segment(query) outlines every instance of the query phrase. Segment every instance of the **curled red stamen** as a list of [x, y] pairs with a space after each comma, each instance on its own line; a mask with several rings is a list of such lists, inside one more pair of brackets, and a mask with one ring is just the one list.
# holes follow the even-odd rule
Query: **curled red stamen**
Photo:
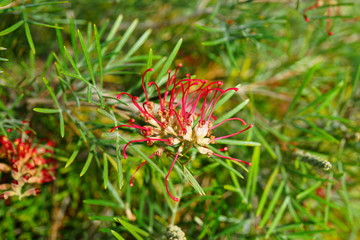
[[249, 166], [251, 166], [251, 163], [238, 159], [230, 157], [224, 156], [214, 153], [213, 154], [213, 155], [218, 157], [231, 160], [239, 162], [241, 162], [248, 165]]
[[139, 126], [134, 124], [130, 125], [121, 125], [114, 127], [109, 131], [112, 132], [118, 128], [122, 127], [126, 127], [138, 129], [145, 130], [146, 130], [147, 132], [148, 128]]
[[142, 87], [145, 95], [146, 101], [147, 102], [149, 102], [149, 98], [145, 87], [145, 75], [149, 72], [154, 71], [152, 70], [154, 69], [150, 68], [148, 69], [143, 73], [142, 78]]
[[[143, 167], [147, 162], [146, 160], [142, 162], [136, 169], [132, 175], [129, 182], [131, 188], [132, 186], [133, 188], [133, 182], [135, 175], [141, 167]], [[150, 159], [157, 154], [156, 153], [155, 151], [154, 153], [149, 156]]]
[[179, 201], [179, 198], [174, 197], [171, 193], [169, 189], [168, 182], [169, 175], [170, 175], [175, 164], [177, 160], [180, 153], [181, 152], [177, 152], [174, 159], [168, 172], [164, 180], [165, 185], [168, 196], [174, 200], [175, 201]]
[[244, 125], [245, 127], [246, 123], [243, 119], [239, 118], [230, 118], [228, 119], [227, 119], [214, 126], [209, 129], [210, 130], [214, 129], [228, 121], [235, 120], [237, 120], [241, 122], [243, 126]]
[[253, 127], [255, 125], [251, 124], [248, 126], [248, 127], [242, 130], [232, 134], [216, 138], [212, 139], [215, 141], [217, 140], [226, 138], [234, 136], [243, 132]]
[[130, 141], [124, 146], [123, 151], [123, 155], [126, 160], [127, 158], [126, 150], [128, 146], [132, 143], [139, 142], [153, 141], [157, 141], [168, 142], [169, 140], [170, 139], [166, 139], [150, 138], [144, 138], [146, 139], [134, 140]]

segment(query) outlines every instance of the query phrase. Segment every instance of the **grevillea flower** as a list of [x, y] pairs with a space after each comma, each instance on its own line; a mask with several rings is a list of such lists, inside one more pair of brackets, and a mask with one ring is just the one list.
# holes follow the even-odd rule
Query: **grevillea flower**
[[[135, 107], [137, 108], [141, 117], [145, 124], [137, 124], [134, 119], [130, 119], [127, 124], [116, 126], [111, 131], [121, 128], [128, 128], [137, 129], [143, 137], [143, 139], [130, 141], [123, 147], [123, 157], [127, 158], [126, 150], [131, 143], [144, 142], [150, 146], [155, 144], [158, 148], [148, 157], [161, 156], [164, 152], [169, 156], [173, 156], [173, 160], [164, 180], [167, 193], [173, 200], [178, 201], [178, 199], [171, 194], [168, 185], [168, 179], [177, 160], [185, 155], [190, 149], [195, 148], [202, 154], [231, 160], [244, 163], [250, 165], [250, 163], [234, 158], [217, 154], [207, 147], [218, 140], [231, 137], [241, 133], [247, 130], [253, 126], [251, 123], [248, 127], [245, 121], [239, 118], [231, 118], [214, 125], [212, 120], [216, 119], [213, 112], [218, 101], [226, 92], [239, 90], [236, 88], [220, 89], [223, 83], [219, 81], [212, 82], [205, 80], [191, 78], [189, 73], [185, 79], [177, 79], [176, 75], [181, 65], [180, 63], [172, 75], [168, 70], [168, 78], [163, 90], [160, 88], [157, 83], [153, 82], [145, 83], [145, 75], [154, 69], [147, 69], [142, 77], [142, 88], [145, 98], [143, 102], [140, 102], [138, 97], [125, 92], [121, 93], [116, 97], [119, 99], [125, 95], [130, 98]], [[211, 131], [229, 121], [237, 121], [240, 126], [244, 126], [233, 133], [225, 136], [213, 136]], [[149, 88], [155, 88], [157, 97], [156, 103], [150, 100], [148, 92]], [[133, 186], [133, 180], [135, 173], [148, 161], [144, 161], [138, 167], [130, 180], [130, 186]], [[165, 146], [171, 146], [175, 152], [168, 151]], [[226, 151], [227, 148], [223, 148], [219, 151]]]
[[[337, 0], [313, 0], [316, 2], [303, 10], [303, 16], [305, 20], [305, 21], [309, 22], [310, 20], [307, 14], [308, 11], [323, 7], [327, 7], [326, 14], [327, 19], [326, 20], [326, 31], [329, 36], [333, 35], [333, 33], [331, 30], [331, 26], [332, 18], [335, 16], [341, 16], [341, 12], [340, 5]], [[358, 20], [358, 18], [354, 18], [353, 20]]]
[[[0, 196], [1, 199], [7, 199], [13, 196], [18, 196], [20, 200], [24, 197], [33, 195], [37, 195], [41, 190], [37, 187], [41, 184], [55, 180], [55, 172], [57, 165], [55, 161], [51, 157], [53, 153], [52, 147], [54, 146], [53, 142], [49, 141], [46, 144], [42, 145], [34, 143], [34, 135], [32, 131], [24, 131], [20, 137], [13, 140], [11, 140], [6, 136], [0, 136], [0, 172], [5, 173], [5, 178], [7, 172], [12, 181], [11, 183], [5, 183], [4, 175], [0, 185], [0, 190], [5, 190]], [[27, 187], [31, 185], [33, 187]]]

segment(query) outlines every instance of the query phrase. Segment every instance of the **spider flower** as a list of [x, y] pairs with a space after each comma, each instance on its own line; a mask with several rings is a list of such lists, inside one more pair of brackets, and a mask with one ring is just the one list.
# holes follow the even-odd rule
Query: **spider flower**
[[[49, 141], [46, 144], [42, 145], [34, 143], [34, 134], [30, 131], [26, 131], [21, 134], [21, 137], [11, 140], [6, 136], [0, 136], [0, 172], [4, 173], [1, 180], [0, 186], [0, 190], [4, 191], [0, 196], [1, 199], [7, 199], [13, 196], [18, 196], [20, 200], [24, 197], [33, 195], [37, 195], [41, 190], [37, 187], [41, 184], [55, 180], [55, 171], [57, 167], [56, 162], [51, 157], [53, 154], [52, 146], [54, 146], [53, 142]], [[11, 183], [5, 183], [7, 177], [12, 179]]]
[[308, 11], [323, 7], [327, 7], [326, 14], [327, 19], [326, 20], [326, 31], [329, 36], [333, 35], [333, 33], [331, 30], [332, 19], [335, 15], [339, 16], [341, 15], [341, 11], [339, 6], [337, 2], [337, 0], [315, 0], [315, 3], [311, 5], [303, 10], [303, 16], [306, 22], [309, 22], [310, 20], [307, 14]]
[[[180, 63], [172, 75], [170, 70], [163, 90], [154, 82], [145, 83], [145, 75], [154, 69], [147, 69], [142, 76], [142, 89], [145, 97], [144, 101], [140, 101], [138, 97], [125, 92], [119, 94], [116, 98], [120, 99], [124, 95], [130, 98], [132, 102], [137, 109], [144, 123], [135, 123], [135, 119], [130, 119], [127, 124], [117, 126], [110, 130], [113, 131], [119, 128], [128, 128], [137, 129], [143, 138], [139, 140], [133, 140], [128, 142], [123, 149], [123, 157], [127, 158], [126, 150], [131, 143], [144, 142], [149, 146], [156, 145], [158, 149], [148, 157], [161, 156], [164, 152], [168, 155], [173, 157], [172, 163], [165, 177], [164, 181], [167, 193], [173, 200], [178, 201], [179, 199], [173, 196], [169, 190], [168, 179], [177, 160], [185, 155], [190, 149], [195, 148], [202, 154], [231, 160], [251, 165], [251, 164], [242, 160], [214, 153], [208, 146], [216, 143], [216, 140], [227, 138], [237, 135], [247, 130], [253, 126], [252, 124], [248, 125], [245, 121], [239, 118], [229, 118], [215, 125], [213, 122], [215, 118], [213, 112], [219, 99], [227, 92], [232, 91], [237, 91], [237, 88], [220, 89], [223, 83], [219, 81], [212, 82], [205, 80], [191, 78], [189, 73], [185, 79], [178, 79], [176, 75], [179, 69], [182, 65]], [[216, 136], [212, 134], [212, 130], [230, 121], [237, 121], [242, 127], [233, 133], [225, 136]], [[149, 88], [155, 88], [157, 95], [156, 103], [149, 98]], [[135, 171], [130, 180], [130, 186], [133, 186], [134, 174], [148, 162], [144, 160]], [[174, 153], [166, 149], [167, 145], [173, 148]], [[226, 147], [218, 150], [226, 151]]]

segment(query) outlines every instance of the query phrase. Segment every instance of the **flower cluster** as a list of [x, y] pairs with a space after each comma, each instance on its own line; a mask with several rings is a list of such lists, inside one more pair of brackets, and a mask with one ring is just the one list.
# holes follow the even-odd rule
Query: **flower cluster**
[[[252, 124], [229, 135], [217, 137], [211, 131], [229, 121], [238, 121], [240, 125], [247, 126], [246, 122], [239, 118], [233, 118], [227, 119], [215, 125], [212, 123], [216, 119], [213, 112], [218, 101], [226, 92], [239, 90], [236, 88], [220, 89], [223, 83], [219, 81], [212, 82], [205, 80], [191, 78], [190, 74], [187, 74], [185, 79], [177, 79], [176, 75], [181, 65], [180, 63], [172, 75], [169, 70], [166, 84], [162, 92], [157, 83], [153, 82], [145, 83], [145, 75], [154, 69], [147, 69], [142, 76], [142, 87], [145, 98], [141, 103], [137, 97], [125, 92], [121, 93], [116, 97], [119, 99], [124, 95], [129, 97], [134, 105], [138, 110], [144, 124], [136, 124], [134, 119], [130, 119], [127, 124], [116, 126], [111, 131], [120, 128], [130, 128], [137, 129], [143, 137], [143, 139], [130, 141], [123, 147], [123, 157], [127, 158], [126, 150], [131, 143], [144, 142], [149, 146], [156, 144], [158, 148], [149, 158], [156, 156], [160, 156], [164, 153], [174, 158], [164, 181], [167, 193], [173, 200], [178, 201], [178, 199], [171, 194], [168, 185], [168, 178], [177, 160], [184, 155], [191, 149], [195, 147], [199, 153], [207, 155], [209, 157], [214, 156], [244, 163], [250, 165], [250, 163], [230, 157], [217, 154], [207, 147], [211, 144], [214, 144], [218, 140], [234, 136], [247, 130], [253, 126]], [[150, 100], [148, 92], [148, 87], [154, 87], [157, 93], [157, 99], [156, 103]], [[135, 173], [148, 161], [144, 161], [138, 167], [130, 180], [130, 186], [133, 186], [133, 180]], [[174, 152], [169, 151], [166, 147], [171, 146]], [[218, 150], [226, 151], [226, 147]]]
[[[0, 196], [1, 199], [7, 199], [13, 196], [18, 196], [20, 200], [24, 197], [33, 195], [37, 195], [41, 190], [37, 187], [41, 184], [55, 180], [55, 172], [57, 165], [55, 161], [51, 157], [53, 153], [52, 147], [54, 146], [53, 142], [49, 141], [46, 144], [42, 145], [34, 143], [34, 135], [32, 131], [26, 131], [21, 133], [21, 137], [11, 140], [6, 136], [0, 136], [0, 169], [1, 175], [0, 190], [4, 191]], [[30, 185], [33, 187], [26, 187]]]

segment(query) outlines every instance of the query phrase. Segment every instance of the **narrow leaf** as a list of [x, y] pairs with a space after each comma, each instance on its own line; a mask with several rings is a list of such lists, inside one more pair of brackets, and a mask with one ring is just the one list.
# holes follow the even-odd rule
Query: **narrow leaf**
[[107, 155], [104, 151], [103, 156], [104, 163], [103, 168], [103, 176], [104, 188], [107, 189], [108, 183], [108, 162]]
[[113, 51], [116, 54], [112, 56], [106, 66], [106, 68], [110, 68], [111, 66], [111, 65], [118, 55], [122, 49], [125, 44], [128, 40], [135, 29], [138, 23], [138, 19], [135, 19], [126, 31], [117, 45]]
[[88, 204], [102, 206], [114, 208], [118, 207], [119, 206], [115, 203], [107, 200], [99, 199], [86, 199], [82, 201], [86, 204]]
[[81, 177], [85, 174], [89, 167], [94, 156], [94, 153], [92, 152], [90, 152], [88, 156], [84, 166], [80, 174], [80, 178]]
[[137, 240], [142, 240], [143, 238], [138, 234], [140, 234], [146, 237], [150, 235], [145, 231], [119, 218], [114, 218], [114, 219], [126, 228]]
[[267, 209], [267, 210], [264, 215], [259, 225], [260, 228], [263, 228], [270, 217], [271, 214], [275, 212], [274, 211], [276, 204], [277, 204], [282, 192], [285, 185], [285, 181], [282, 181], [276, 191]]
[[36, 108], [32, 109], [36, 112], [43, 113], [57, 113], [61, 110], [58, 109], [55, 109], [41, 108]]
[[201, 186], [200, 185], [188, 169], [184, 166], [183, 167], [184, 171], [184, 175], [186, 178], [194, 188], [200, 195], [205, 195], [205, 193]]
[[252, 199], [254, 195], [256, 190], [258, 173], [259, 169], [260, 155], [260, 147], [255, 147], [253, 151], [252, 160], [251, 159], [252, 166], [250, 169], [247, 183], [246, 187], [246, 191], [245, 194], [248, 199]]
[[212, 46], [221, 44], [225, 42], [227, 42], [228, 38], [224, 37], [225, 38], [222, 38], [214, 40], [206, 41], [202, 42], [202, 45], [207, 46]]
[[122, 236], [113, 230], [111, 230], [111, 232], [116, 239], [121, 240], [126, 240], [122, 237], [120, 237]]
[[231, 110], [223, 115], [219, 118], [216, 120], [214, 124], [220, 123], [221, 122], [232, 117], [236, 114], [248, 104], [250, 100], [248, 99], [247, 99], [241, 103]]
[[22, 20], [14, 24], [8, 28], [5, 29], [0, 32], [0, 36], [3, 36], [8, 34], [14, 31], [20, 27], [24, 24], [24, 21]]
[[33, 54], [35, 55], [36, 53], [35, 47], [33, 41], [32, 36], [30, 30], [29, 24], [26, 22], [24, 23], [25, 29], [25, 34], [28, 41], [28, 42]]
[[159, 74], [155, 82], [158, 83], [159, 86], [163, 84], [166, 81], [160, 82], [162, 78], [170, 68], [170, 67], [176, 56], [182, 44], [183, 39], [180, 39], [177, 43], [176, 45], [167, 59], [163, 67], [159, 73]]
[[295, 105], [300, 97], [305, 86], [308, 84], [314, 73], [317, 68], [317, 65], [316, 65], [310, 69], [309, 73], [306, 77], [302, 83], [295, 96], [291, 102], [287, 112], [286, 115], [288, 115], [293, 109]]
[[267, 182], [262, 195], [256, 212], [256, 216], [260, 216], [267, 200], [269, 195], [269, 193], [273, 185], [275, 179], [278, 174], [279, 170], [279, 169], [278, 165], [273, 171]]
[[217, 142], [215, 143], [222, 144], [230, 145], [247, 146], [255, 147], [257, 146], [261, 146], [261, 143], [250, 141], [233, 140], [227, 139], [220, 139], [215, 141]]
[[100, 41], [100, 37], [98, 31], [98, 30], [95, 24], [94, 25], [94, 31], [96, 47], [98, 58], [98, 63], [100, 79], [99, 81], [100, 91], [103, 87], [103, 64], [102, 53]]
[[95, 85], [95, 79], [94, 75], [93, 68], [90, 57], [87, 46], [86, 45], [82, 35], [79, 29], [78, 31], [78, 35], [81, 46], [83, 51], [88, 68], [90, 76], [91, 76], [92, 84]]
[[127, 60], [142, 46], [147, 39], [151, 33], [152, 32], [151, 29], [148, 29], [138, 40], [138, 41], [134, 43], [130, 50], [129, 50], [125, 56], [122, 60], [122, 61], [126, 61]]
[[65, 123], [64, 122], [63, 111], [60, 111], [59, 114], [60, 132], [61, 137], [64, 137], [65, 133], [65, 125], [64, 127]]
[[284, 213], [289, 202], [290, 198], [288, 197], [286, 197], [280, 208], [276, 213], [276, 215], [274, 219], [267, 232], [265, 237], [268, 238], [278, 224]]
[[82, 139], [79, 139], [79, 140], [74, 150], [74, 151], [67, 162], [65, 166], [65, 168], [66, 168], [71, 165], [74, 160], [78, 154], [82, 145], [83, 142]]
[[313, 113], [320, 111], [323, 107], [329, 104], [331, 100], [335, 97], [341, 88], [344, 84], [344, 83], [342, 80], [337, 86], [326, 93], [321, 95], [305, 107], [298, 112], [297, 111], [297, 115], [299, 115], [303, 113], [307, 110], [311, 108], [316, 106]]

